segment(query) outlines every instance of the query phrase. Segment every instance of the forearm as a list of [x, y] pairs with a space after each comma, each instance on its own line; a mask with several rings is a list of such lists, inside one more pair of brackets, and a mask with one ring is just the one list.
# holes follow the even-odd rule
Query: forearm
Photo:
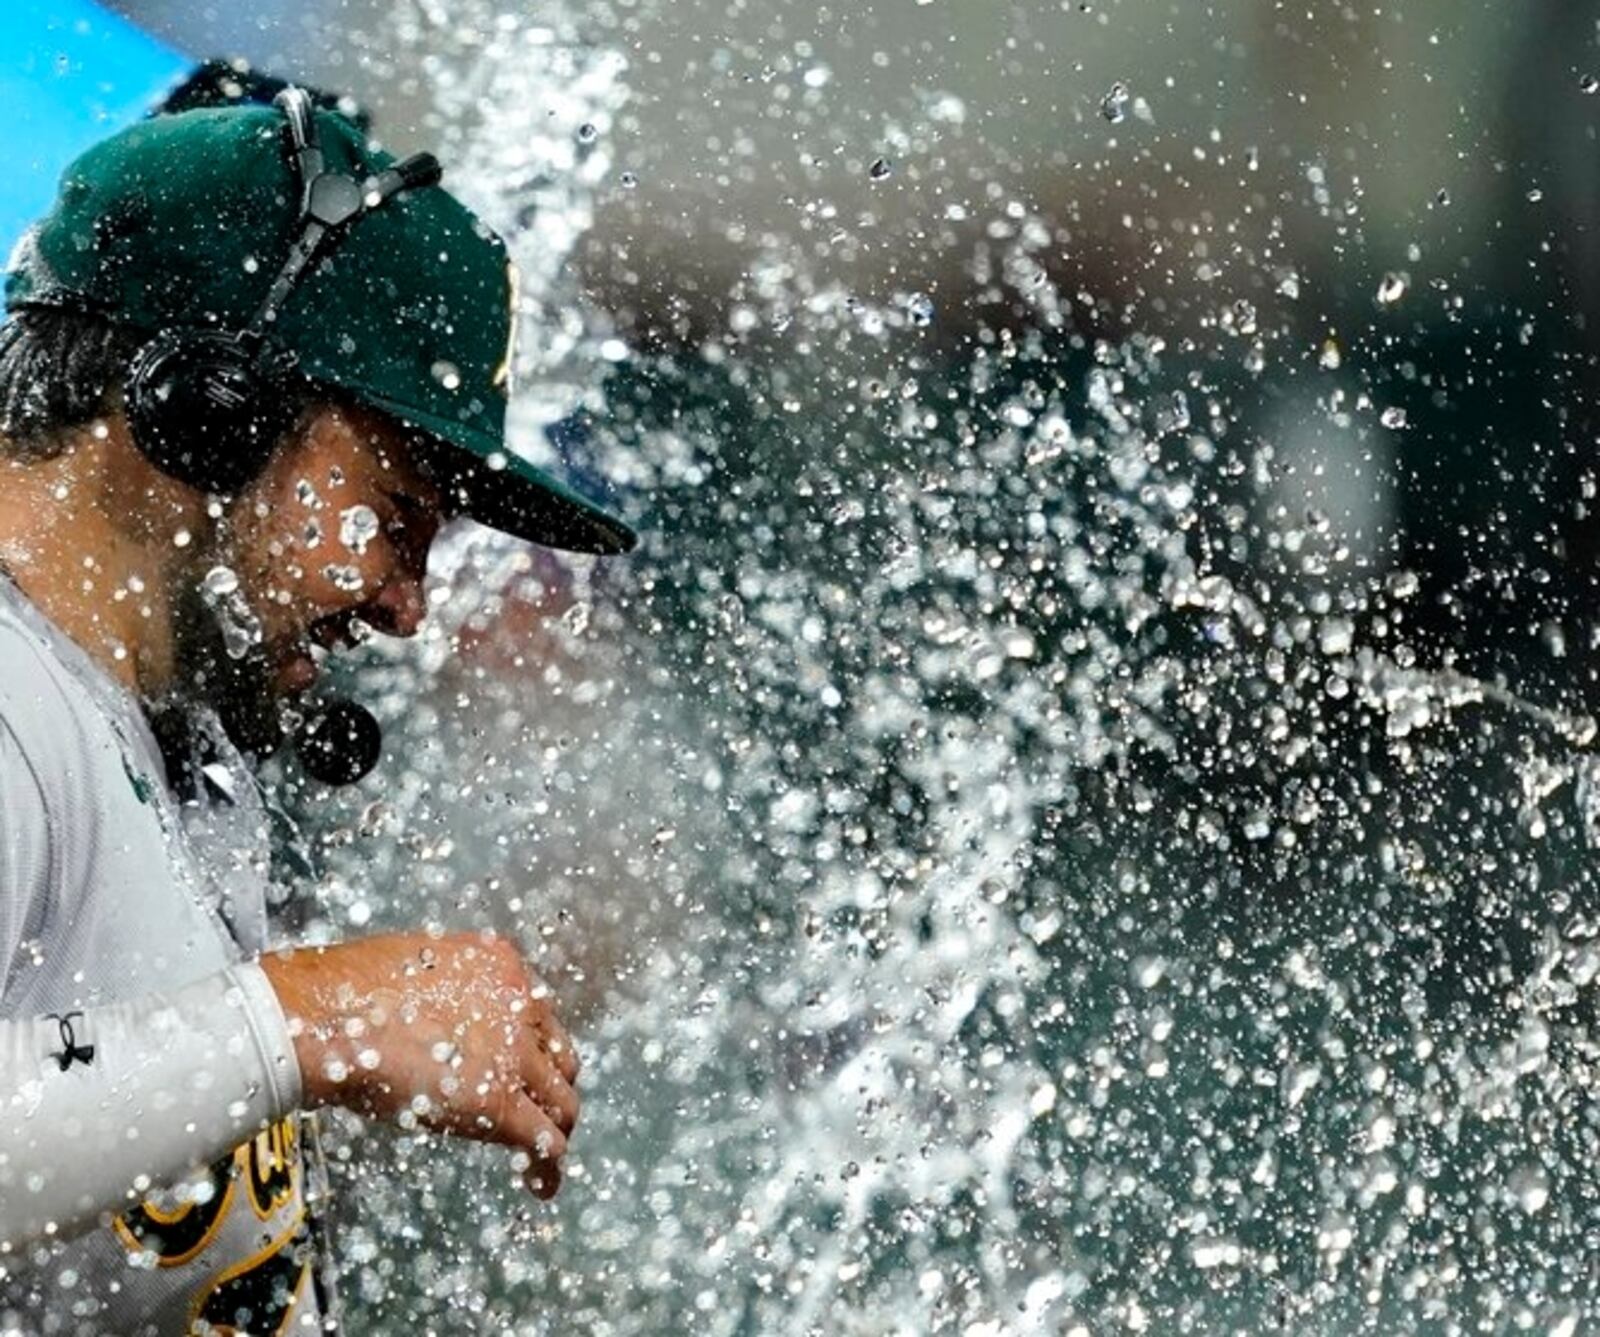
[[126, 1003], [86, 1010], [69, 1018], [75, 1056], [62, 1068], [65, 1032], [57, 1019], [0, 1020], [0, 1252], [47, 1233], [67, 1238], [95, 1224], [101, 1213], [118, 1213], [136, 1202], [139, 1192], [171, 1183], [193, 1167], [210, 1163], [301, 1103], [301, 1078], [283, 1013], [259, 965], [239, 964], [180, 988], [158, 991]]
[[530, 1188], [548, 1198], [560, 1187], [560, 1161], [579, 1113], [577, 1056], [549, 1001], [550, 990], [533, 976], [515, 942], [492, 933], [396, 933], [265, 956], [261, 964], [286, 1016], [297, 1022], [294, 1039], [307, 1105], [337, 1104], [381, 1119], [409, 1114], [436, 1131], [511, 1145], [532, 1155], [526, 1176]]

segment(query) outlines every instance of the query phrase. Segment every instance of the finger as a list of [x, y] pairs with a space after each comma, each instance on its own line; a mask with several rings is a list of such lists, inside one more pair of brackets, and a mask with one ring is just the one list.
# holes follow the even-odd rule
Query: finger
[[564, 1077], [537, 1037], [527, 1034], [519, 1056], [519, 1077], [521, 1084], [564, 1134], [570, 1135], [579, 1117], [580, 1103], [577, 1093]]
[[533, 1162], [523, 1177], [528, 1186], [542, 1197], [551, 1198], [560, 1186], [559, 1162], [565, 1154], [567, 1145], [565, 1136], [525, 1092], [518, 1091], [513, 1101], [513, 1111], [507, 1122], [516, 1135], [507, 1140], [527, 1151]]
[[512, 1094], [490, 1140], [525, 1149], [538, 1161], [556, 1161], [566, 1154], [568, 1140], [552, 1120], [527, 1092], [519, 1089]]
[[580, 1067], [575, 1046], [565, 1029], [548, 1008], [534, 1006], [527, 1018], [527, 1024], [532, 1028], [564, 1079], [569, 1084], [577, 1083]]
[[560, 1189], [562, 1178], [559, 1166], [540, 1166], [529, 1170], [524, 1174], [524, 1182], [528, 1189], [542, 1199], [548, 1200], [554, 1197]]

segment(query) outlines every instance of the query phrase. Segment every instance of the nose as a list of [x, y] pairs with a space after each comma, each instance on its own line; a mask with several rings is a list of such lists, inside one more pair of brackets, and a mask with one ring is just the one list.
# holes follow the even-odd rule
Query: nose
[[425, 580], [429, 550], [440, 526], [437, 513], [413, 515], [393, 533], [394, 563], [392, 573], [367, 608], [377, 616], [371, 619], [379, 630], [396, 637], [409, 638], [417, 633], [426, 615]]
[[426, 613], [425, 591], [420, 577], [407, 573], [397, 576], [385, 584], [376, 597], [370, 601], [369, 608], [379, 616], [371, 619], [381, 632], [405, 639], [414, 636], [420, 628]]

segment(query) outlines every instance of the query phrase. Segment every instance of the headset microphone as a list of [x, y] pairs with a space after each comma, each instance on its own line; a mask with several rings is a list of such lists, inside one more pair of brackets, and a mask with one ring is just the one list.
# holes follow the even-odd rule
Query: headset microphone
[[326, 698], [309, 707], [306, 719], [294, 735], [294, 747], [301, 766], [312, 778], [332, 787], [354, 784], [371, 771], [379, 759], [382, 741], [381, 728], [375, 717], [359, 704], [344, 698]]

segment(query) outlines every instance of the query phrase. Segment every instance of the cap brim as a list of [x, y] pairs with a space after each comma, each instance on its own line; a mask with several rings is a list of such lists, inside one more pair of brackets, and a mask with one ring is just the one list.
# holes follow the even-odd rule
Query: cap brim
[[371, 396], [372, 405], [426, 434], [434, 447], [419, 462], [449, 496], [452, 510], [487, 526], [545, 546], [577, 553], [611, 555], [629, 552], [637, 543], [636, 533], [624, 522], [479, 431], [459, 421], [449, 420]]

